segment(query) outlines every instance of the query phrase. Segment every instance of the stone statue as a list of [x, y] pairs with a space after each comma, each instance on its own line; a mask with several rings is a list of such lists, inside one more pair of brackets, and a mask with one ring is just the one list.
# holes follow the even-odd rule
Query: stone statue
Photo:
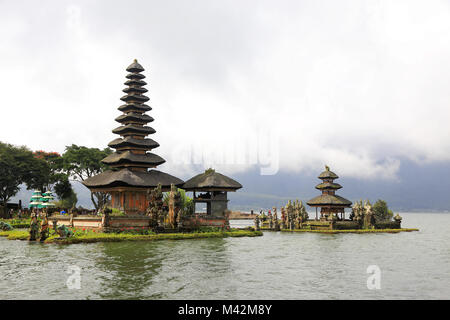
[[374, 212], [369, 200], [366, 200], [363, 208], [364, 210], [364, 218], [363, 220], [364, 228], [374, 228], [375, 225]]
[[269, 228], [272, 229], [273, 229], [273, 220], [271, 210], [268, 211], [268, 212]]
[[5, 231], [9, 231], [13, 229], [13, 227], [9, 224], [5, 222], [1, 221], [0, 222], [0, 230]]
[[362, 202], [362, 200], [358, 201], [356, 201], [354, 205], [352, 207], [352, 212], [350, 216], [351, 218], [351, 220], [353, 220], [361, 224], [363, 222], [364, 214], [364, 208]]
[[57, 231], [56, 231], [58, 235], [62, 238], [67, 238], [73, 236], [73, 232], [64, 225], [61, 225], [57, 227]]
[[273, 217], [272, 215], [273, 223], [273, 227], [275, 231], [280, 231], [280, 226], [277, 214], [277, 208], [275, 207], [271, 208], [273, 209]]
[[30, 227], [30, 234], [29, 241], [36, 241], [37, 238], [39, 234], [39, 225], [36, 213], [32, 213]]
[[47, 215], [45, 212], [41, 221], [41, 222], [40, 241], [42, 242], [46, 240], [48, 238], [49, 234], [49, 225]]
[[287, 228], [286, 219], [285, 208], [283, 207], [281, 207], [281, 229], [285, 229]]
[[158, 186], [152, 190], [147, 190], [147, 198], [149, 205], [147, 210], [147, 214], [150, 218], [150, 227], [157, 227], [160, 222], [161, 224], [161, 219], [164, 220], [163, 207], [163, 198], [162, 187], [159, 183]]
[[169, 194], [169, 199], [168, 203], [169, 209], [169, 224], [171, 228], [176, 228], [178, 224], [176, 223], [180, 221], [179, 215], [181, 210], [181, 195], [178, 189], [179, 188], [176, 188], [174, 184], [171, 184], [171, 190]]
[[259, 215], [256, 215], [255, 220], [254, 218], [255, 227], [256, 231], [260, 231], [260, 220]]

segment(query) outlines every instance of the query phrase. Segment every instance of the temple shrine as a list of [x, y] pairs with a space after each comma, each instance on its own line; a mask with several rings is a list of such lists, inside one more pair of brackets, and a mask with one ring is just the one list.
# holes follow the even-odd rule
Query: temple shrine
[[158, 142], [146, 137], [157, 132], [147, 124], [155, 120], [145, 113], [153, 108], [145, 104], [150, 99], [144, 95], [148, 90], [144, 88], [146, 84], [143, 73], [144, 69], [135, 59], [132, 64], [128, 66], [125, 85], [127, 86], [123, 91], [126, 95], [120, 99], [126, 103], [117, 108], [123, 113], [114, 120], [121, 124], [111, 132], [121, 136], [107, 144], [116, 151], [101, 161], [112, 169], [83, 181], [83, 184], [93, 192], [108, 192], [111, 196], [111, 207], [122, 211], [129, 215], [144, 215], [148, 206], [147, 197], [147, 190], [155, 188], [161, 183], [162, 191], [170, 191], [172, 185], [179, 186], [183, 185], [183, 180], [163, 172], [153, 169], [165, 162], [163, 158], [149, 151], [159, 147]]
[[[227, 192], [234, 192], [243, 187], [240, 183], [210, 168], [203, 173], [199, 174], [188, 180], [183, 184], [182, 189], [193, 192], [194, 212], [194, 217], [186, 217], [184, 224], [187, 225], [194, 223], [211, 226], [218, 226], [227, 224], [228, 219], [227, 215], [228, 211], [228, 203]], [[206, 213], [196, 213], [196, 204], [206, 204]]]
[[221, 174], [210, 168], [203, 173], [195, 176], [184, 183], [182, 187], [184, 190], [193, 192], [193, 197], [194, 205], [201, 203], [206, 203], [206, 215], [213, 216], [223, 216], [224, 212], [228, 210], [227, 203], [228, 205], [227, 192], [234, 192], [243, 187], [240, 183], [222, 174]]
[[[343, 187], [333, 180], [340, 178], [333, 172], [332, 172], [328, 166], [325, 166], [325, 170], [317, 177], [322, 180], [322, 183], [318, 184], [315, 188], [322, 191], [322, 194], [306, 202], [308, 205], [316, 208], [316, 221], [318, 218], [318, 208], [321, 208], [320, 213], [320, 220], [330, 220], [335, 214], [339, 220], [345, 220], [345, 208], [351, 208], [352, 202], [342, 197], [335, 194], [336, 190], [340, 189]], [[339, 214], [341, 215], [339, 218]]]

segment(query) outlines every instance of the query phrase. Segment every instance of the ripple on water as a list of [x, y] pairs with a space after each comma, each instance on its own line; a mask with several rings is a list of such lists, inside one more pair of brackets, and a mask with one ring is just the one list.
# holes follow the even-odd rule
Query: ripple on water
[[[68, 246], [12, 241], [0, 238], [0, 299], [312, 299], [450, 299], [450, 271], [448, 267], [450, 260], [450, 237], [447, 231], [450, 220], [450, 214], [403, 214], [405, 226], [420, 227], [420, 232], [393, 234], [340, 234], [332, 235], [309, 233], [280, 233], [266, 232], [263, 237], [249, 238], [205, 239], [175, 241], [78, 244]], [[368, 290], [366, 285], [367, 277], [367, 267], [373, 264], [378, 265], [382, 271], [381, 290]], [[72, 264], [81, 267], [81, 290], [69, 290], [66, 285], [68, 275], [67, 270]]]

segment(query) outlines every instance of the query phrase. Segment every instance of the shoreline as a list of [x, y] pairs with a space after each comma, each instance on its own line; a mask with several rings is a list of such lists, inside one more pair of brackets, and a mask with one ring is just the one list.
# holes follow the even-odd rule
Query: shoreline
[[[151, 241], [174, 240], [184, 240], [195, 239], [216, 238], [241, 237], [254, 237], [263, 236], [263, 231], [237, 230], [233, 231], [227, 231], [188, 233], [166, 233], [147, 235], [123, 234], [108, 233], [88, 234], [79, 236], [75, 236], [63, 239], [56, 236], [52, 236], [46, 239], [43, 243], [48, 244], [70, 244], [85, 243], [108, 242], [135, 241]], [[26, 241], [29, 237], [29, 231], [14, 230], [9, 231], [0, 231], [0, 237], [5, 237], [9, 240], [19, 240]], [[36, 243], [41, 241], [32, 241]]]
[[410, 228], [390, 229], [359, 229], [337, 230], [320, 230], [300, 229], [296, 229], [292, 230], [288, 229], [284, 229], [277, 231], [267, 228], [261, 228], [261, 231], [279, 232], [302, 233], [324, 233], [328, 234], [347, 233], [391, 233], [410, 232], [421, 231], [417, 228]]

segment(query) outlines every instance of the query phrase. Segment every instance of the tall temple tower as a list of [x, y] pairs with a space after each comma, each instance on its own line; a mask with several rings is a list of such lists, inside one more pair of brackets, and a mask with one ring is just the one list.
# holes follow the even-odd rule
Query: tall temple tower
[[154, 188], [161, 183], [163, 191], [169, 191], [171, 183], [177, 186], [184, 184], [182, 180], [163, 172], [152, 169], [165, 162], [162, 157], [150, 152], [159, 146], [158, 142], [146, 137], [156, 132], [153, 128], [146, 125], [155, 120], [145, 113], [153, 109], [144, 103], [150, 99], [143, 94], [149, 91], [143, 87], [148, 83], [142, 80], [146, 77], [142, 73], [145, 69], [135, 60], [126, 70], [127, 72], [125, 85], [128, 87], [122, 91], [127, 94], [120, 99], [126, 103], [117, 108], [124, 113], [114, 120], [121, 124], [111, 132], [121, 136], [107, 144], [116, 151], [101, 161], [111, 167], [111, 169], [84, 181], [83, 184], [93, 192], [106, 192], [110, 194], [112, 207], [119, 209], [130, 215], [144, 214], [148, 206], [146, 195], [147, 190]]
[[312, 207], [316, 207], [316, 220], [317, 218], [317, 208], [320, 207], [321, 209], [321, 220], [327, 220], [330, 215], [334, 213], [336, 214], [341, 213], [341, 219], [345, 219], [345, 207], [351, 207], [352, 202], [342, 197], [335, 194], [335, 191], [343, 187], [339, 184], [335, 183], [334, 180], [340, 178], [333, 172], [332, 172], [328, 166], [325, 166], [325, 170], [317, 177], [323, 181], [316, 186], [316, 189], [321, 190], [322, 194], [308, 201], [307, 204]]

